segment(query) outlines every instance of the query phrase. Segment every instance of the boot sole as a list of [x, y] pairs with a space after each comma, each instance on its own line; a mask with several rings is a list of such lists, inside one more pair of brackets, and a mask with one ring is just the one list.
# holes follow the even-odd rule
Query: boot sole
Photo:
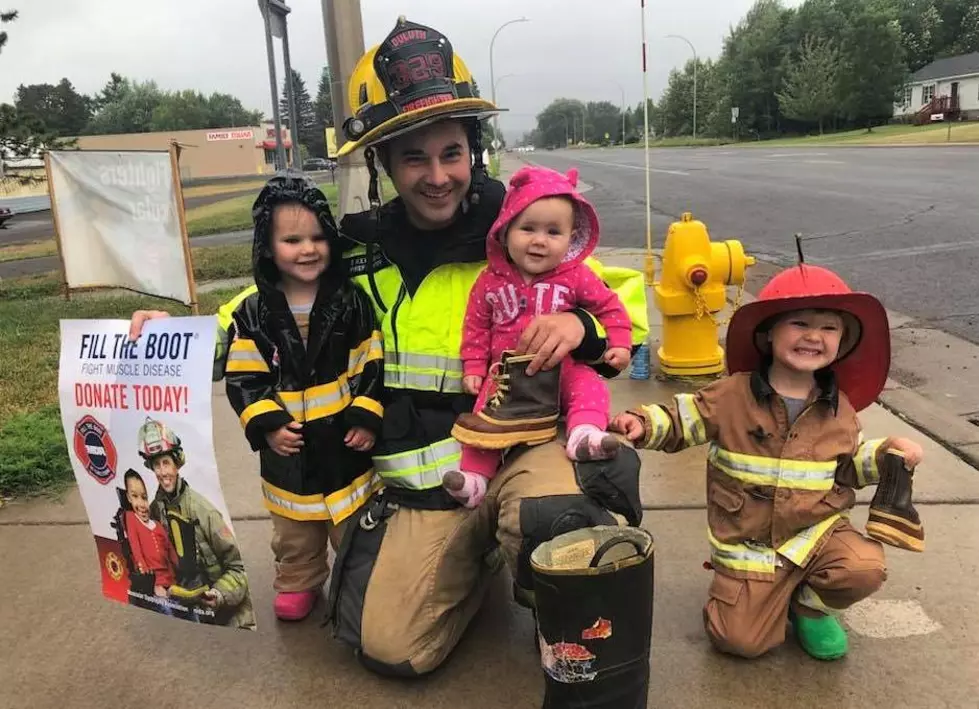
[[459, 426], [453, 426], [450, 435], [463, 444], [483, 449], [500, 450], [522, 444], [533, 445], [538, 445], [549, 442], [557, 437], [557, 426], [537, 431], [517, 431], [502, 433], [478, 433]]
[[901, 549], [919, 553], [924, 551], [924, 542], [914, 538], [884, 524], [874, 523], [868, 523], [866, 529], [867, 535], [876, 540]]
[[870, 537], [893, 546], [915, 552], [924, 552], [924, 535], [921, 525], [917, 525], [895, 516], [872, 510], [871, 517], [866, 525], [866, 532]]

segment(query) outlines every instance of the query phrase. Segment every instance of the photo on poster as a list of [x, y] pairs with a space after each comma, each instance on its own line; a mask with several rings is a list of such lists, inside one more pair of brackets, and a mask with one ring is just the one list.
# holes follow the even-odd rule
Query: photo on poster
[[128, 320], [61, 320], [59, 391], [62, 421], [72, 466], [96, 543], [103, 593], [110, 600], [195, 623], [252, 629], [256, 628], [245, 567], [220, 484], [212, 439], [211, 376], [217, 323], [215, 316], [169, 318], [150, 321], [137, 342], [128, 341]]

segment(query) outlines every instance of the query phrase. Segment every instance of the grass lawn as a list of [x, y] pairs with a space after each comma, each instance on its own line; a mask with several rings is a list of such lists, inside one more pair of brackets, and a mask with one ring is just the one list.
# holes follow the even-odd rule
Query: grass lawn
[[[168, 301], [134, 295], [117, 297], [78, 297], [68, 302], [58, 297], [0, 300], [0, 406], [0, 496], [20, 496], [56, 491], [70, 485], [73, 480], [58, 407], [59, 319], [127, 318], [136, 308], [163, 308], [176, 315], [189, 313], [188, 309]], [[212, 313], [237, 291], [207, 292], [200, 297], [201, 313]]]
[[[922, 126], [904, 125], [888, 125], [875, 128], [870, 134], [864, 129], [839, 133], [764, 141], [750, 144], [762, 147], [784, 145], [800, 146], [805, 145], [830, 145], [834, 144], [853, 145], [889, 145], [938, 144], [947, 142], [949, 135], [949, 123], [940, 123]], [[979, 143], [979, 122], [951, 123], [951, 143]]]

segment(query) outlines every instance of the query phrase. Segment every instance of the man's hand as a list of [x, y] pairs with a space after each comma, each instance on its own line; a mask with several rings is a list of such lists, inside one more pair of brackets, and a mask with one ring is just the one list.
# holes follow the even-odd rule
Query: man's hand
[[201, 603], [208, 608], [216, 609], [224, 604], [224, 598], [220, 591], [212, 587], [201, 596]]
[[266, 434], [266, 439], [271, 449], [280, 456], [287, 456], [298, 453], [303, 445], [302, 432], [301, 434], [302, 424], [294, 421], [273, 432]]
[[605, 362], [619, 371], [623, 371], [629, 364], [631, 360], [631, 354], [629, 349], [623, 348], [609, 348], [605, 353], [603, 357]]
[[923, 458], [923, 449], [918, 443], [906, 438], [897, 438], [892, 441], [890, 448], [901, 452], [904, 456], [905, 462], [905, 467], [909, 470], [914, 470]]
[[375, 440], [375, 434], [368, 430], [362, 427], [352, 427], [346, 434], [344, 441], [347, 446], [355, 450], [362, 452], [369, 450], [374, 446]]
[[549, 370], [560, 364], [567, 355], [581, 345], [585, 335], [585, 329], [578, 317], [572, 313], [559, 313], [537, 316], [523, 332], [518, 343], [516, 351], [518, 355], [535, 353], [535, 357], [527, 367], [526, 372], [529, 376], [541, 370]]
[[136, 341], [140, 336], [145, 322], [152, 319], [170, 317], [170, 314], [165, 311], [151, 310], [137, 310], [132, 314], [130, 323], [129, 336], [129, 341]]
[[468, 393], [474, 395], [478, 395], [484, 382], [484, 377], [477, 375], [468, 375], [463, 378], [463, 389]]
[[644, 422], [636, 415], [628, 413], [620, 413], [613, 418], [608, 427], [610, 431], [617, 432], [623, 434], [630, 442], [634, 443], [642, 439], [645, 434]]

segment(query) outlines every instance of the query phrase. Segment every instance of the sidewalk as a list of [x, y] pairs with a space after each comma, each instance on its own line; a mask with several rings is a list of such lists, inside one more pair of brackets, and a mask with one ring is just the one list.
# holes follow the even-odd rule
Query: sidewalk
[[[13, 503], [0, 511], [0, 628], [6, 641], [0, 651], [0, 707], [77, 708], [188, 707], [471, 707], [533, 709], [540, 706], [543, 682], [534, 650], [532, 615], [510, 602], [508, 575], [502, 573], [482, 612], [446, 666], [432, 677], [412, 682], [389, 680], [367, 673], [315, 618], [293, 625], [276, 622], [272, 615], [271, 525], [261, 504], [255, 457], [248, 450], [220, 384], [213, 398], [214, 438], [223, 485], [248, 572], [259, 628], [255, 634], [197, 627], [110, 603], [101, 597], [94, 545], [77, 490], [58, 502]], [[851, 609], [844, 618], [851, 629], [851, 655], [842, 662], [826, 664], [809, 659], [792, 641], [758, 661], [747, 662], [715, 654], [702, 632], [701, 610], [710, 576], [700, 566], [706, 555], [703, 449], [670, 456], [642, 451], [643, 524], [656, 538], [656, 583], [650, 707], [976, 707], [979, 669], [973, 657], [979, 629], [979, 593], [975, 581], [979, 544], [979, 472], [878, 405], [862, 414], [867, 435], [903, 434], [921, 441], [927, 453], [915, 479], [915, 496], [928, 535], [924, 555], [888, 549], [889, 579], [877, 596]], [[624, 375], [610, 383], [616, 412], [638, 402], [665, 401], [682, 386], [657, 380], [635, 381]], [[641, 252], [609, 248], [598, 254], [604, 263], [637, 267], [642, 263]], [[659, 337], [659, 314], [651, 311], [653, 352]], [[866, 518], [866, 504], [853, 511], [853, 523], [862, 528]], [[859, 494], [864, 504], [873, 490]]]

